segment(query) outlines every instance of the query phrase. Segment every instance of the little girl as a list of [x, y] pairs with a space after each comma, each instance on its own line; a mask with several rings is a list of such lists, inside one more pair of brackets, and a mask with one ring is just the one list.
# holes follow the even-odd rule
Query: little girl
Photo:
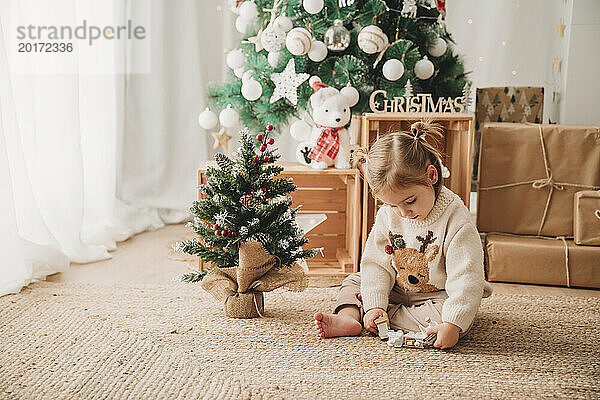
[[483, 251], [478, 232], [470, 217], [469, 211], [458, 196], [443, 185], [441, 179], [441, 155], [427, 140], [428, 136], [441, 137], [441, 127], [427, 122], [417, 122], [411, 126], [411, 133], [401, 132], [391, 133], [378, 139], [366, 155], [363, 151], [360, 156], [366, 167], [366, 178], [374, 196], [384, 203], [378, 211], [361, 260], [361, 271], [347, 277], [343, 282], [332, 314], [315, 313], [315, 325], [320, 337], [350, 336], [357, 335], [364, 329], [377, 334], [374, 320], [382, 316], [388, 318], [391, 329], [416, 332], [427, 325], [428, 318], [439, 324], [427, 329], [426, 334], [437, 333], [434, 348], [451, 348], [467, 333], [473, 322], [482, 298], [491, 295], [491, 286], [484, 280]]

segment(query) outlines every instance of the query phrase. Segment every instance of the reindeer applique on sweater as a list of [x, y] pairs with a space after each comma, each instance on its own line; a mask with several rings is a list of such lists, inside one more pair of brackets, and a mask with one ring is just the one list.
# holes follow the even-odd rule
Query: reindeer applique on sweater
[[416, 239], [422, 243], [419, 249], [407, 248], [404, 239], [402, 235], [389, 232], [389, 238], [390, 244], [385, 246], [385, 252], [392, 256], [392, 264], [397, 271], [396, 282], [407, 291], [414, 292], [429, 292], [441, 290], [429, 282], [429, 263], [435, 258], [439, 251], [439, 245], [434, 245], [426, 248], [438, 238], [433, 237], [433, 231], [428, 231], [426, 237], [416, 236]]

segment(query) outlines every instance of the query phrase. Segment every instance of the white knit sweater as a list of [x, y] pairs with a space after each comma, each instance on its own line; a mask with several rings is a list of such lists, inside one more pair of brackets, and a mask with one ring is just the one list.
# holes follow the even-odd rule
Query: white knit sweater
[[491, 295], [491, 286], [484, 280], [483, 251], [478, 231], [471, 220], [469, 212], [460, 198], [446, 187], [442, 187], [433, 208], [424, 220], [414, 220], [403, 218], [392, 206], [384, 205], [379, 209], [361, 260], [361, 292], [365, 312], [373, 308], [387, 309], [389, 294], [396, 282], [408, 292], [428, 292], [445, 289], [449, 297], [445, 302], [442, 309], [442, 321], [452, 323], [466, 331], [473, 322], [482, 298]]

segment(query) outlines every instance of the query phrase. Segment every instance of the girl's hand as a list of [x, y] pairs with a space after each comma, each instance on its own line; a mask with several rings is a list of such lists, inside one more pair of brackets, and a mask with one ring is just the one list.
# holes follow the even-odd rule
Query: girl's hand
[[[375, 308], [366, 312], [363, 318], [363, 325], [366, 330], [373, 333], [377, 335], [378, 333], [377, 327], [374, 320], [382, 316], [389, 319], [386, 311], [380, 308]], [[388, 322], [388, 328], [389, 326], [389, 320]]]
[[453, 347], [457, 343], [459, 338], [460, 328], [452, 323], [444, 322], [444, 323], [434, 326], [428, 328], [425, 333], [428, 335], [435, 333], [437, 334], [437, 338], [433, 346], [437, 348], [445, 349]]

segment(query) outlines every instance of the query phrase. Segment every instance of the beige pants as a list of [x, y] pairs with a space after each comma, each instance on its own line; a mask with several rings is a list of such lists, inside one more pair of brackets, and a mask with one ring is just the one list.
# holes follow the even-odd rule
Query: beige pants
[[[426, 319], [429, 317], [433, 322], [442, 323], [441, 314], [443, 303], [448, 297], [446, 290], [424, 293], [412, 292], [408, 292], [395, 284], [389, 296], [389, 303], [387, 309], [391, 329], [416, 332], [420, 331], [420, 327], [426, 328], [427, 324]], [[337, 313], [342, 306], [350, 305], [354, 305], [359, 308], [362, 320], [363, 312], [362, 303], [359, 299], [361, 278], [359, 272], [350, 275], [343, 281], [340, 290], [337, 301], [334, 307], [334, 313]], [[470, 328], [464, 332], [460, 331], [460, 337], [464, 336]]]

